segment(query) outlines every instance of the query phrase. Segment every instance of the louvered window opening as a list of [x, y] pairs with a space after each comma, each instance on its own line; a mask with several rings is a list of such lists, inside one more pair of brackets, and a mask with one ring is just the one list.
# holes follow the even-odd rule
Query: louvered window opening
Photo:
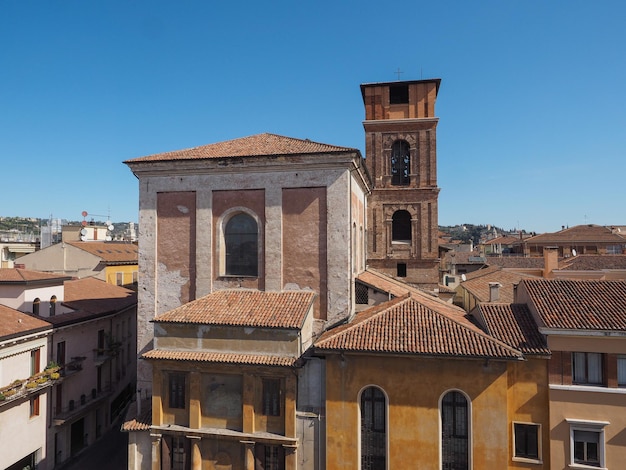
[[375, 387], [369, 387], [362, 392], [361, 399], [361, 470], [386, 470], [386, 402], [385, 397], [382, 391]]
[[468, 445], [468, 430], [469, 426], [468, 419], [468, 405], [467, 400], [462, 393], [454, 391], [446, 394], [443, 399], [441, 407], [442, 427], [442, 470], [469, 470]]

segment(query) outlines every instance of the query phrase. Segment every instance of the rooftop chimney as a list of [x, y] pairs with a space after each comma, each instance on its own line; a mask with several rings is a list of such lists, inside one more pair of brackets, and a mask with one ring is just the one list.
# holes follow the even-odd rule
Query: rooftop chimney
[[558, 247], [545, 247], [543, 252], [544, 256], [544, 263], [543, 278], [553, 278], [553, 271], [558, 269]]
[[489, 282], [489, 302], [498, 302], [500, 298], [500, 289], [502, 286], [500, 283], [496, 282]]

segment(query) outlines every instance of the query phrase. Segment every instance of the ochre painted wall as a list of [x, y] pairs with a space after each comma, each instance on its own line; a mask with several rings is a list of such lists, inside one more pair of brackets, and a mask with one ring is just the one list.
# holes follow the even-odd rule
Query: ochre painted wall
[[468, 396], [471, 402], [471, 428], [470, 453], [474, 469], [505, 469], [509, 463], [508, 445], [510, 421], [507, 417], [507, 396], [508, 390], [507, 363], [495, 361], [401, 357], [346, 356], [328, 355], [327, 360], [327, 447], [326, 458], [327, 468], [359, 468], [359, 393], [365, 386], [376, 385], [385, 391], [388, 405], [388, 468], [406, 468], [409, 462], [411, 467], [423, 470], [440, 470], [440, 436], [439, 403], [443, 394], [451, 390], [460, 390]]

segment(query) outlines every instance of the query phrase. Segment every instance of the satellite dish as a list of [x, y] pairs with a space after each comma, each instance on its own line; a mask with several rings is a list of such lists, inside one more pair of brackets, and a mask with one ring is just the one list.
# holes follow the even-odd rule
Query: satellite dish
[[465, 274], [462, 274], [461, 276], [461, 280], [463, 281], [467, 281], [465, 280], [467, 279]]
[[88, 232], [87, 231], [85, 228], [83, 228], [80, 230], [80, 234], [84, 236], [87, 235]]
[[105, 239], [105, 241], [111, 241], [112, 239], [112, 237], [110, 236], [106, 236]]
[[572, 249], [572, 254], [574, 257], [577, 256], [577, 253], [575, 249]]
[[83, 235], [82, 234], [80, 238], [82, 242], [83, 241], [86, 241], [87, 239], [87, 237]]
[[81, 224], [84, 228], [87, 224], [87, 221], [83, 220], [81, 223]]
[[88, 213], [87, 211], [82, 211], [82, 216], [85, 217], [89, 214]]
[[115, 227], [111, 224], [109, 224], [107, 228], [109, 231], [113, 231]]

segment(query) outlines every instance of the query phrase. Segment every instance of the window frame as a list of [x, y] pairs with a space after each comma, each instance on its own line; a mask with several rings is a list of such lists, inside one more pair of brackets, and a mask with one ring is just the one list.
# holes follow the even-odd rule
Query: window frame
[[282, 380], [279, 378], [266, 377], [262, 378], [261, 415], [267, 416], [278, 417], [282, 416], [283, 405], [282, 402]]
[[[219, 229], [219, 242], [217, 256], [219, 263], [219, 273], [220, 277], [231, 278], [259, 278], [261, 275], [261, 264], [262, 266], [261, 252], [263, 244], [262, 235], [262, 226], [260, 218], [253, 212], [244, 207], [235, 207], [226, 211], [221, 217], [218, 225]], [[229, 223], [232, 219], [240, 215], [244, 215], [249, 217], [255, 222], [257, 231], [256, 234], [256, 274], [241, 274], [229, 272], [227, 235], [226, 231]]]
[[[577, 385], [600, 386], [605, 385], [606, 378], [604, 369], [605, 363], [605, 358], [603, 353], [578, 351], [573, 351], [571, 356], [572, 370], [572, 384]], [[590, 380], [590, 363], [589, 358], [592, 356], [599, 358], [599, 367], [597, 371], [600, 376], [600, 380], [597, 382]], [[584, 377], [577, 376], [577, 358], [584, 358]]]
[[[412, 242], [413, 217], [410, 211], [406, 209], [399, 209], [394, 211], [391, 217], [391, 244], [399, 244], [410, 245]], [[408, 234], [408, 238], [404, 237]]]
[[37, 395], [31, 398], [30, 401], [29, 417], [31, 418], [35, 418], [39, 416], [40, 416], [40, 396], [38, 393]]
[[[472, 468], [472, 447], [473, 443], [472, 434], [472, 402], [469, 396], [461, 390], [457, 389], [449, 389], [442, 393], [439, 399], [439, 440], [440, 462], [440, 467], [442, 470], [446, 470], [444, 463], [444, 418], [443, 407], [446, 396], [452, 393], [457, 393], [464, 397], [466, 405], [466, 419], [467, 461], [467, 468], [468, 470]], [[456, 429], [456, 424], [453, 425]], [[454, 414], [456, 415], [456, 410]]]
[[[358, 425], [358, 433], [359, 453], [358, 458], [359, 466], [359, 470], [377, 470], [380, 468], [384, 469], [388, 468], [389, 462], [389, 404], [388, 397], [384, 389], [376, 385], [371, 384], [362, 388], [359, 393], [358, 399], [359, 411], [358, 416], [359, 420]], [[367, 457], [364, 453], [364, 428], [363, 417], [365, 412], [364, 405], [364, 394], [369, 390], [380, 393], [379, 397], [372, 396], [372, 400], [368, 400], [371, 404], [371, 416], [373, 433], [382, 434], [384, 441], [382, 448], [384, 452], [382, 456], [373, 454], [372, 458], [382, 458], [383, 462], [377, 464], [373, 462], [368, 463], [363, 461]], [[383, 402], [383, 413], [382, 422], [377, 422], [375, 415], [375, 402]], [[376, 466], [382, 463], [382, 467]]]
[[[605, 469], [605, 455], [605, 427], [611, 423], [604, 421], [566, 419], [570, 426], [569, 447], [569, 468], [580, 469], [591, 469], [596, 468]], [[576, 432], [588, 432], [597, 433], [598, 437], [598, 449], [597, 447], [598, 461], [596, 465], [585, 462], [577, 461], [576, 456], [575, 436]]]
[[[542, 464], [543, 463], [542, 456], [542, 426], [540, 423], [513, 421], [512, 424], [512, 440], [513, 461], [522, 462]], [[534, 427], [537, 433], [536, 438], [537, 457], [533, 457], [528, 455], [517, 455], [517, 448], [518, 426], [530, 427]]]
[[392, 186], [399, 186], [403, 187], [410, 186], [411, 180], [411, 152], [410, 145], [406, 140], [398, 139], [392, 143], [389, 159], [389, 169], [391, 178], [390, 182]]
[[187, 387], [187, 374], [184, 372], [176, 372], [172, 371], [167, 373], [168, 378], [167, 385], [168, 400], [167, 401], [169, 409], [186, 409]]
[[[626, 354], [618, 354], [616, 359], [617, 365], [617, 383], [618, 387], [626, 387]], [[624, 362], [621, 368], [622, 372], [620, 374], [620, 363]]]

